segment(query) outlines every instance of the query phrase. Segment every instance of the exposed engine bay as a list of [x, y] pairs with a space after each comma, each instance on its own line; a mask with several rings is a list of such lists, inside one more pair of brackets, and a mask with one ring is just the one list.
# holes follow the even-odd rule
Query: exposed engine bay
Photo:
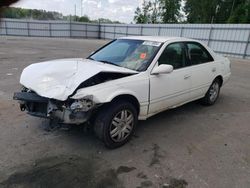
[[121, 73], [109, 72], [100, 72], [100, 73], [88, 79], [81, 84], [80, 83], [79, 87], [76, 89], [83, 88], [95, 85], [106, 82], [108, 81], [117, 79], [132, 75], [132, 74]]

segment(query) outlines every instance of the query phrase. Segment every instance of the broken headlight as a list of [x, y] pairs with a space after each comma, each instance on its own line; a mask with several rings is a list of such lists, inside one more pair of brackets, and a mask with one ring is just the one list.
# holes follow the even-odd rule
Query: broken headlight
[[93, 96], [87, 96], [81, 99], [76, 100], [70, 105], [70, 109], [75, 112], [77, 112], [81, 111], [86, 112], [90, 110], [94, 107]]

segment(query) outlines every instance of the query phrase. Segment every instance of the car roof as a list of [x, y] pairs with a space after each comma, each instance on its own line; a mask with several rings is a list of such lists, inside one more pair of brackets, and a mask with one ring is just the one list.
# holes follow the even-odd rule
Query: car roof
[[152, 41], [159, 42], [163, 43], [169, 41], [196, 41], [194, 40], [182, 37], [176, 37], [160, 36], [129, 36], [127, 37], [122, 37], [118, 39], [126, 39], [137, 40], [141, 40]]

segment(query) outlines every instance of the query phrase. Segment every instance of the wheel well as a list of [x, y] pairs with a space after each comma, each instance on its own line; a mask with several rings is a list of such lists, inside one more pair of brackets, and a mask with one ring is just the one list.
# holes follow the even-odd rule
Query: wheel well
[[135, 107], [139, 115], [140, 111], [140, 105], [137, 99], [137, 98], [132, 95], [126, 94], [117, 96], [113, 99], [112, 99], [111, 103], [112, 102], [119, 100], [122, 100], [127, 101], [133, 104]]
[[220, 86], [224, 85], [223, 84], [223, 78], [220, 74], [219, 76], [217, 76], [214, 80], [218, 79], [220, 82]]

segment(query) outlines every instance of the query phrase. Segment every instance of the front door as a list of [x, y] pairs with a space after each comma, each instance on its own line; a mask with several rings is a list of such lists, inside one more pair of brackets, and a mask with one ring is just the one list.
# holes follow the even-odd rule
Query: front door
[[188, 66], [187, 61], [187, 56], [186, 49], [184, 43], [179, 42], [177, 43], [172, 43], [167, 46], [158, 60], [158, 66], [162, 64], [171, 64], [174, 68], [173, 72], [166, 74], [150, 75], [150, 95], [149, 116], [169, 108], [182, 104], [190, 99], [191, 75], [191, 67]]

